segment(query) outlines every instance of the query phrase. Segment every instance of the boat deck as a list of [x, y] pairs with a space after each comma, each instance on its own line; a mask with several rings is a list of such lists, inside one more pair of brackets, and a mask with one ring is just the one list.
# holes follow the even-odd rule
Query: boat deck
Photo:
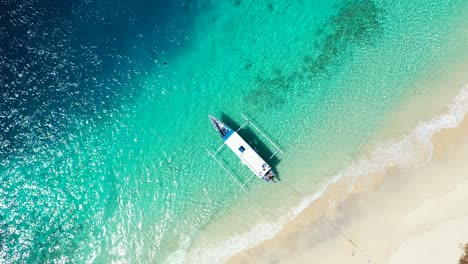
[[237, 132], [233, 132], [225, 141], [226, 145], [234, 152], [251, 171], [255, 173], [255, 175], [261, 178], [267, 174], [271, 168], [258, 154]]

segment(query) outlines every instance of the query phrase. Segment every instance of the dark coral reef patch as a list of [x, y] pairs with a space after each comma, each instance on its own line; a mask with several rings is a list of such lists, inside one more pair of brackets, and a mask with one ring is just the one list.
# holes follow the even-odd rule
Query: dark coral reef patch
[[278, 73], [279, 66], [274, 70], [264, 76], [256, 76], [251, 84], [256, 88], [252, 91], [246, 94], [244, 100], [254, 107], [265, 107], [274, 105], [279, 108], [285, 101], [283, 97], [286, 90], [295, 94], [300, 94], [305, 92], [301, 90], [289, 91], [292, 89], [301, 89], [301, 85], [294, 85], [295, 82], [316, 81], [325, 75], [330, 67], [335, 64], [339, 57], [343, 55], [347, 50], [351, 50], [354, 46], [371, 45], [372, 41], [382, 34], [383, 30], [381, 20], [382, 14], [382, 10], [373, 0], [356, 0], [352, 1], [344, 1], [342, 5], [334, 15], [330, 17], [316, 33], [314, 38], [315, 42], [310, 46], [314, 47], [303, 58], [302, 62], [298, 64], [298, 67], [285, 73]]

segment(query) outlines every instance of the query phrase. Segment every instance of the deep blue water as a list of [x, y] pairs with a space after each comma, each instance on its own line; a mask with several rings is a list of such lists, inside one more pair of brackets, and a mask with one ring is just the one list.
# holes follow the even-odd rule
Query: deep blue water
[[[170, 65], [171, 56], [189, 44], [192, 25], [198, 11], [208, 8], [208, 4], [199, 4], [194, 1], [52, 1], [1, 1], [0, 6], [0, 88], [0, 127], [2, 143], [0, 147], [0, 157], [5, 158], [21, 149], [26, 151], [35, 145], [57, 140], [62, 136], [61, 132], [71, 127], [70, 116], [83, 116], [92, 119], [106, 111], [118, 107], [122, 101], [137, 96], [141, 88], [133, 79], [144, 76], [153, 70]], [[52, 134], [56, 137], [52, 140], [48, 137]]]
[[[104, 126], [110, 114], [118, 111], [124, 103], [130, 104], [140, 93], [143, 85], [138, 81], [150, 72], [154, 73], [171, 66], [171, 57], [189, 46], [192, 26], [198, 13], [208, 9], [210, 5], [192, 1], [149, 1], [145, 0], [129, 1], [69, 1], [37, 0], [15, 1], [0, 1], [0, 178], [2, 185], [0, 192], [0, 261], [45, 262], [65, 256], [72, 256], [90, 234], [99, 235], [102, 231], [93, 217], [102, 213], [110, 217], [114, 209], [106, 204], [117, 197], [112, 192], [116, 187], [112, 170], [116, 165], [98, 168], [103, 150], [92, 153], [85, 153], [89, 150], [108, 149], [102, 140], [81, 141], [74, 146], [71, 142], [73, 133], [82, 134], [87, 127]], [[56, 156], [54, 148], [70, 150], [66, 157]], [[103, 189], [107, 189], [97, 196], [93, 195]]]

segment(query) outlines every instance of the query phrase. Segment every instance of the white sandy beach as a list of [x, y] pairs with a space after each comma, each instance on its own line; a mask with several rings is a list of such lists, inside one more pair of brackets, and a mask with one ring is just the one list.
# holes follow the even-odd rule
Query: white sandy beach
[[[229, 263], [386, 263], [394, 264], [407, 263], [457, 263], [463, 252], [462, 245], [468, 242], [468, 120], [466, 116], [460, 124], [453, 119], [444, 117], [444, 121], [455, 123], [456, 127], [442, 129], [431, 136], [432, 145], [429, 141], [429, 161], [422, 163], [426, 158], [407, 164], [389, 160], [394, 165], [378, 173], [373, 172], [359, 177], [346, 177], [329, 187], [325, 193], [309, 208], [285, 226], [279, 234], [255, 247], [239, 254], [230, 259]], [[420, 149], [412, 149], [412, 155], [428, 152], [427, 146]], [[426, 127], [436, 126], [441, 123], [435, 118]], [[345, 236], [349, 237], [357, 247], [348, 241]], [[382, 152], [382, 159], [386, 158], [386, 152]], [[325, 211], [326, 218], [319, 216]], [[460, 110], [466, 111], [466, 104]], [[419, 133], [417, 128], [413, 134]], [[464, 116], [459, 114], [459, 120]], [[397, 146], [404, 148], [404, 144]], [[388, 156], [396, 158], [393, 154]], [[353, 186], [351, 191], [348, 186]]]

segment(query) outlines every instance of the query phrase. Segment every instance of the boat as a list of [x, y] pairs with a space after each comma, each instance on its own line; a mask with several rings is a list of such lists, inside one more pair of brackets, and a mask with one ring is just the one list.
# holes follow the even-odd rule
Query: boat
[[[224, 142], [222, 146], [216, 151], [214, 155], [208, 151], [213, 158], [234, 178], [230, 172], [214, 157], [224, 145], [228, 146], [242, 162], [245, 165], [254, 173], [254, 175], [266, 182], [275, 181], [274, 179], [276, 176], [271, 166], [259, 155], [255, 149], [250, 146], [237, 132], [247, 124], [251, 122], [246, 118], [247, 122], [236, 131], [235, 131], [225, 124], [216, 118], [210, 115], [208, 115], [213, 126]], [[245, 184], [241, 185], [236, 179], [236, 182], [243, 188]], [[279, 150], [270, 157], [271, 159]], [[264, 135], [263, 131], [261, 135]]]

